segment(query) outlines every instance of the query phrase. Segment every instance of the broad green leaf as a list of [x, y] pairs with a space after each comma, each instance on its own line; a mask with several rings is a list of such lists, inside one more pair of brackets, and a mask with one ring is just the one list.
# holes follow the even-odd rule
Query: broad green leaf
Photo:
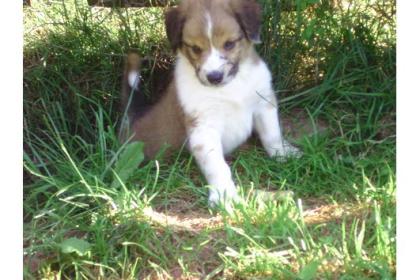
[[85, 255], [89, 252], [91, 245], [89, 242], [76, 238], [71, 238], [64, 240], [60, 245], [60, 246], [62, 253], [68, 254], [75, 253], [80, 256], [84, 256]]
[[[124, 149], [120, 155], [118, 160], [115, 165], [115, 170], [114, 168], [115, 173], [124, 184], [138, 167], [140, 163], [144, 160], [144, 156], [143, 149], [144, 144], [141, 142], [135, 141], [137, 142], [132, 142], [126, 145]], [[112, 183], [112, 187], [119, 187], [120, 182], [116, 176]]]
[[319, 264], [319, 262], [318, 261], [314, 261], [305, 265], [305, 267], [303, 267], [298, 276], [300, 280], [310, 280], [315, 278]]

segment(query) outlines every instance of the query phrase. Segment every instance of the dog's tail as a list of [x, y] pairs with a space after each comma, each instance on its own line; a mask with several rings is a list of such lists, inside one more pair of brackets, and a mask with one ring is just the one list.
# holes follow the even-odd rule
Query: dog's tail
[[141, 58], [137, 53], [133, 52], [129, 52], [126, 58], [125, 62], [123, 75], [122, 88], [120, 98], [122, 117], [120, 126], [119, 137], [120, 141], [126, 141], [131, 135], [130, 129], [131, 125], [135, 120], [137, 115], [141, 112], [145, 110], [147, 106], [146, 103], [145, 96], [141, 89], [141, 74], [140, 76]]

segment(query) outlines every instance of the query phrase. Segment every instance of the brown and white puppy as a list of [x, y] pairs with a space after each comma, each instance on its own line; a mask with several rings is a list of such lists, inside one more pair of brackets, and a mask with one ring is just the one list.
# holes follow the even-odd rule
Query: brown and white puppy
[[[209, 203], [213, 205], [226, 200], [238, 200], [238, 195], [229, 167], [223, 156], [231, 152], [248, 138], [253, 130], [258, 134], [265, 149], [270, 157], [282, 157], [301, 154], [298, 150], [283, 139], [278, 117], [276, 97], [272, 89], [270, 70], [254, 50], [254, 44], [260, 41], [260, 28], [261, 14], [259, 4], [254, 0], [183, 0], [178, 7], [172, 8], [166, 13], [165, 20], [167, 35], [171, 46], [177, 55], [174, 76], [160, 101], [137, 117], [132, 117], [130, 121], [130, 133], [134, 134], [133, 139], [145, 142], [145, 155], [150, 158], [156, 154], [162, 145], [168, 144], [173, 148], [178, 148], [186, 141], [191, 152], [210, 185]], [[129, 63], [130, 69], [126, 70], [125, 81], [134, 94], [140, 94], [137, 81], [138, 71]], [[125, 93], [122, 100], [127, 100], [127, 94]], [[135, 55], [128, 60], [136, 60]]]

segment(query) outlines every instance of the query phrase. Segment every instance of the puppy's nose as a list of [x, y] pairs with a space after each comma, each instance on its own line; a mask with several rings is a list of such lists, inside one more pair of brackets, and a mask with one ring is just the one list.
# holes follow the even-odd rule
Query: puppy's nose
[[211, 84], [216, 85], [222, 82], [223, 78], [223, 72], [218, 71], [214, 71], [207, 74], [207, 79]]

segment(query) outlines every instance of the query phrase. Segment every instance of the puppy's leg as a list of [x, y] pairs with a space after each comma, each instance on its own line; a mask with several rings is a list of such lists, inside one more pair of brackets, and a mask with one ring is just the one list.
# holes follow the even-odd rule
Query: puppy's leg
[[296, 157], [300, 157], [302, 153], [301, 153], [299, 149], [291, 145], [288, 141], [284, 139], [282, 133], [278, 115], [277, 103], [274, 95], [269, 99], [273, 102], [262, 101], [259, 107], [256, 111], [254, 115], [254, 127], [257, 132], [264, 147], [266, 151], [270, 157], [277, 157], [280, 159], [293, 156]]
[[209, 201], [210, 207], [220, 203], [232, 200], [237, 201], [238, 197], [237, 191], [233, 181], [230, 169], [224, 158], [223, 150], [220, 136], [218, 132], [213, 129], [201, 127], [193, 130], [189, 137], [189, 144], [191, 151], [197, 162], [208, 183], [211, 187], [209, 195]]

